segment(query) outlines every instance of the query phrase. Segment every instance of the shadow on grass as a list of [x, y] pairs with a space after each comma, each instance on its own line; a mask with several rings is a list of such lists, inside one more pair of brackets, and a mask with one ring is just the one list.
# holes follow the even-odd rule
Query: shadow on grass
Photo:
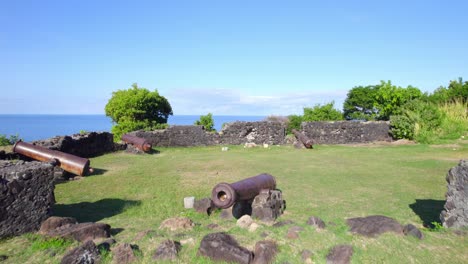
[[93, 168], [93, 173], [92, 173], [88, 176], [86, 177], [92, 176], [96, 176], [105, 174], [108, 170], [104, 169], [97, 168]]
[[444, 207], [446, 201], [440, 200], [427, 199], [423, 200], [417, 199], [415, 203], [408, 205], [420, 218], [423, 222], [424, 227], [429, 228], [434, 228], [433, 222], [441, 222], [440, 218], [440, 214]]
[[94, 202], [84, 202], [73, 204], [56, 204], [53, 208], [54, 216], [68, 217], [72, 217], [76, 218], [78, 222], [96, 222], [105, 218], [111, 217], [120, 214], [125, 209], [131, 207], [140, 205], [140, 201], [125, 200], [119, 199], [104, 199]]

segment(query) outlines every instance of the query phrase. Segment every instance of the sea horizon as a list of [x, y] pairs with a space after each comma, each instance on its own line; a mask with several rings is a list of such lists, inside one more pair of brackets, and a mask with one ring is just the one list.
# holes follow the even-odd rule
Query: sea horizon
[[[112, 127], [112, 122], [110, 118], [103, 114], [0, 114], [0, 135], [4, 135], [8, 137], [18, 135], [18, 137], [27, 142], [31, 141], [47, 139], [52, 137], [76, 134], [82, 132], [110, 132]], [[259, 121], [263, 120], [268, 116], [238, 115], [213, 115], [214, 123], [214, 127], [217, 131], [221, 130], [223, 124], [236, 121]], [[168, 125], [193, 125], [195, 121], [199, 119], [201, 115], [173, 115], [168, 118]]]

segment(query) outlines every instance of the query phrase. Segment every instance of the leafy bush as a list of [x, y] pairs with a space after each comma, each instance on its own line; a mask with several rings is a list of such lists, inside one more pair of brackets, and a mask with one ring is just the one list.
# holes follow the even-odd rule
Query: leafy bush
[[318, 104], [316, 105], [312, 108], [304, 108], [303, 111], [304, 111], [303, 120], [304, 122], [317, 121], [330, 121], [343, 120], [343, 116], [341, 112], [338, 110], [334, 108], [334, 103], [332, 100], [332, 102], [322, 105]]
[[406, 104], [406, 103], [419, 98], [423, 96], [422, 92], [417, 88], [410, 86], [404, 88], [392, 85], [390, 81], [387, 82], [381, 81], [381, 83], [376, 94], [376, 100], [374, 104], [378, 111], [377, 118], [379, 120], [389, 120], [391, 116], [397, 114], [401, 107]]
[[375, 106], [376, 98], [379, 86], [358, 86], [353, 88], [348, 92], [347, 97], [343, 105], [343, 113], [344, 117], [348, 120], [374, 120], [379, 112]]
[[411, 119], [408, 116], [404, 115], [395, 115], [390, 118], [391, 129], [390, 131], [394, 139], [407, 139], [412, 140], [414, 139], [414, 135], [415, 125]]
[[149, 130], [161, 128], [161, 124], [166, 124], [167, 122], [168, 116], [173, 114], [171, 106], [165, 97], [161, 96], [156, 90], [152, 92], [144, 88], [139, 88], [135, 82], [132, 87], [126, 90], [119, 90], [113, 93], [112, 97], [108, 102], [105, 108], [106, 115], [110, 117], [115, 125], [111, 128], [114, 134], [114, 138], [117, 142], [123, 134], [133, 131], [143, 129]]
[[195, 121], [194, 125], [202, 125], [205, 129], [207, 131], [212, 132], [216, 131], [214, 128], [214, 121], [211, 113], [206, 114], [208, 115], [202, 115], [199, 120]]
[[10, 135], [9, 137], [3, 134], [0, 134], [0, 146], [4, 146], [13, 145], [18, 141], [21, 140], [18, 134], [14, 135]]
[[293, 129], [300, 130], [301, 128], [301, 124], [303, 121], [303, 117], [299, 115], [292, 115], [288, 116], [289, 121], [287, 124], [286, 132], [287, 134], [291, 134]]

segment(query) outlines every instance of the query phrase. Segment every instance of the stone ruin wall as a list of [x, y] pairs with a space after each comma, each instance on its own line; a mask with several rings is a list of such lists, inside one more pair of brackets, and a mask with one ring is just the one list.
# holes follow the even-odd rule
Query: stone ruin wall
[[34, 162], [15, 161], [0, 161], [0, 238], [12, 236], [38, 230], [43, 221], [52, 215], [51, 207], [55, 202], [54, 195], [53, 172], [53, 166], [47, 163], [32, 161]]
[[114, 151], [116, 148], [115, 144], [113, 140], [113, 134], [108, 132], [89, 132], [91, 133], [79, 134], [75, 134], [71, 136], [58, 136], [48, 139], [31, 142], [36, 145], [45, 147], [54, 150], [60, 151], [81, 157], [86, 158], [94, 157], [110, 152]]
[[390, 128], [389, 122], [365, 122], [343, 121], [336, 121], [334, 122], [303, 122], [301, 126], [305, 135], [314, 140], [315, 144], [339, 144], [362, 143], [366, 143], [380, 141], [392, 141], [391, 135], [389, 134]]
[[457, 228], [468, 227], [468, 160], [461, 160], [457, 166], [450, 169], [446, 177], [447, 185], [446, 202], [443, 210], [440, 216], [441, 221], [444, 227], [449, 227]]
[[[277, 122], [266, 121], [252, 122], [238, 122], [227, 123], [223, 129], [218, 133], [211, 133], [204, 130], [202, 126], [172, 126], [167, 129], [152, 131], [140, 131], [132, 132], [133, 135], [147, 139], [154, 147], [187, 146], [206, 146], [223, 144], [228, 145], [238, 145], [248, 143], [277, 145], [286, 144], [286, 128], [284, 124]], [[389, 133], [390, 126], [388, 122], [361, 122], [342, 121], [338, 122], [306, 122], [302, 123], [302, 131], [317, 144], [334, 144], [365, 143], [379, 141], [391, 141], [392, 139]]]

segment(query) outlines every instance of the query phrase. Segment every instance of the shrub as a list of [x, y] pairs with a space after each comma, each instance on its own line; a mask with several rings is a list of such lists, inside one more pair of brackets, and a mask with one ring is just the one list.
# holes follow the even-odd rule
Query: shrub
[[161, 128], [161, 124], [166, 124], [167, 122], [168, 116], [173, 114], [171, 106], [165, 97], [161, 96], [156, 90], [151, 92], [144, 88], [139, 88], [135, 82], [132, 87], [126, 90], [119, 90], [113, 93], [112, 97], [105, 106], [106, 115], [110, 117], [115, 125], [111, 128], [114, 134], [114, 138], [117, 142], [123, 134], [133, 131], [143, 129], [149, 130]]
[[301, 124], [303, 121], [303, 120], [302, 116], [298, 115], [290, 115], [289, 117], [288, 115], [289, 122], [287, 123], [287, 127], [286, 132], [287, 134], [291, 134], [293, 129], [300, 130], [301, 128]]
[[9, 137], [3, 134], [0, 134], [0, 146], [4, 146], [13, 145], [18, 141], [21, 140], [18, 134], [14, 135], [10, 135]]
[[207, 131], [212, 132], [216, 131], [214, 128], [214, 121], [211, 113], [206, 114], [208, 115], [202, 115], [199, 120], [195, 121], [194, 125], [202, 125], [205, 129]]
[[334, 103], [332, 100], [332, 102], [322, 105], [318, 104], [316, 105], [312, 108], [305, 108], [303, 109], [304, 113], [303, 117], [303, 121], [307, 122], [314, 121], [330, 121], [343, 120], [343, 116], [341, 112], [338, 110], [334, 108]]

